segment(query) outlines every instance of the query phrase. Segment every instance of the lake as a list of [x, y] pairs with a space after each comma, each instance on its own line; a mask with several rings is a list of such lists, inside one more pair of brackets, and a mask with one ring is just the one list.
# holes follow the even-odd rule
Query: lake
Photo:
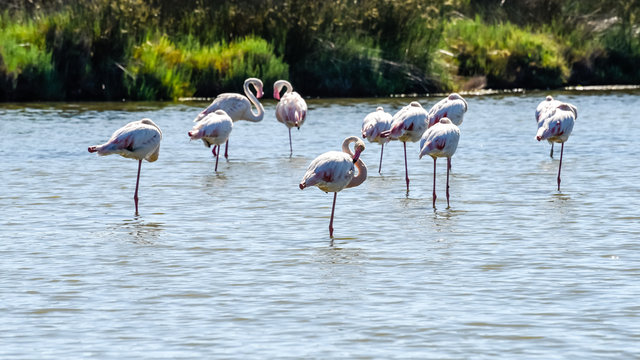
[[[292, 129], [293, 154], [290, 158], [287, 128], [275, 120], [275, 101], [265, 100], [266, 115], [262, 123], [236, 122], [231, 133], [228, 162], [221, 158], [216, 174], [211, 150], [187, 137], [194, 117], [208, 102], [162, 103], [48, 103], [0, 104], [0, 290], [0, 359], [159, 359], [246, 358], [337, 359], [379, 359], [402, 358], [439, 359], [538, 358], [542, 359], [633, 358], [640, 356], [640, 158], [639, 90], [550, 92], [555, 98], [577, 105], [579, 117], [564, 150], [561, 192], [556, 183], [560, 146], [551, 160], [547, 141], [537, 142], [534, 109], [547, 93], [539, 92], [465, 96], [469, 104], [456, 154], [452, 157], [451, 206], [447, 209], [445, 193], [446, 161], [438, 160], [436, 209], [431, 206], [433, 160], [418, 157], [418, 143], [408, 143], [409, 195], [405, 190], [402, 143], [392, 142], [385, 146], [382, 174], [377, 173], [380, 145], [368, 143], [361, 157], [370, 171], [364, 184], [338, 193], [332, 244], [328, 229], [332, 197], [314, 187], [302, 191], [297, 187], [309, 163], [324, 151], [339, 150], [344, 138], [359, 134], [363, 117], [380, 105], [392, 114], [414, 99], [428, 109], [441, 98], [310, 99], [307, 122], [298, 130]], [[158, 162], [142, 164], [139, 215], [135, 215], [133, 199], [138, 162], [115, 155], [102, 157], [87, 152], [87, 146], [103, 143], [123, 124], [148, 116], [164, 131]]]

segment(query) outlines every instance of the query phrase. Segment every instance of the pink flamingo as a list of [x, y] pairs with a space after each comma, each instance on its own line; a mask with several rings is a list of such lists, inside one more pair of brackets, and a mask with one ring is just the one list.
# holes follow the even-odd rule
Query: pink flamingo
[[88, 151], [92, 153], [96, 152], [101, 156], [113, 154], [118, 154], [126, 158], [130, 158], [138, 160], [138, 169], [134, 199], [136, 216], [138, 213], [138, 191], [142, 159], [146, 159], [149, 163], [157, 160], [159, 155], [160, 143], [162, 137], [162, 133], [159, 127], [151, 120], [146, 118], [138, 121], [131, 122], [114, 132], [109, 141], [101, 145], [96, 145], [88, 147]]
[[[550, 112], [552, 112], [557, 106], [561, 104], [561, 102], [552, 98], [549, 94], [544, 101], [540, 102], [536, 108], [535, 115], [538, 126], [539, 128], [542, 124], [544, 119], [549, 116]], [[552, 141], [548, 141], [551, 144], [550, 157], [553, 158], [554, 144]]]
[[[342, 152], [336, 151], [329, 151], [319, 156], [311, 162], [304, 176], [299, 185], [300, 189], [302, 190], [310, 186], [316, 186], [323, 191], [328, 192], [334, 192], [333, 202], [330, 222], [329, 225], [330, 237], [333, 238], [333, 223], [336, 200], [338, 192], [346, 188], [356, 187], [364, 182], [367, 176], [367, 170], [366, 166], [360, 158], [361, 152], [365, 149], [365, 145], [363, 141], [357, 137], [352, 136], [345, 139], [342, 145]], [[351, 143], [355, 143], [354, 148], [354, 153], [352, 153], [349, 147]], [[355, 172], [356, 167], [358, 172], [356, 176]]]
[[390, 130], [383, 132], [382, 136], [389, 137], [393, 140], [397, 139], [403, 142], [405, 166], [405, 170], [407, 193], [409, 192], [409, 182], [406, 151], [406, 141], [416, 142], [419, 141], [422, 135], [427, 128], [428, 122], [428, 112], [417, 102], [413, 101], [395, 114], [394, 114]]
[[[264, 108], [258, 99], [263, 96], [263, 84], [261, 80], [256, 78], [247, 78], [243, 85], [245, 96], [237, 93], [224, 93], [217, 96], [209, 106], [199, 113], [193, 122], [197, 122], [208, 114], [220, 110], [224, 110], [235, 123], [235, 121], [244, 120], [254, 122], [261, 122], [264, 116]], [[228, 158], [228, 139], [225, 146], [225, 158]], [[256, 90], [255, 96], [250, 89], [250, 84]], [[252, 104], [257, 108], [257, 114], [252, 111]]]
[[433, 180], [433, 206], [435, 209], [436, 193], [436, 161], [438, 157], [447, 157], [447, 178], [446, 189], [447, 205], [449, 208], [449, 174], [451, 166], [451, 158], [456, 151], [460, 136], [460, 129], [449, 119], [445, 117], [438, 120], [439, 122], [430, 127], [424, 134], [421, 139], [420, 144], [421, 149], [419, 157], [421, 159], [424, 155], [428, 155], [432, 157], [434, 161]]
[[201, 139], [206, 147], [211, 147], [213, 144], [212, 153], [216, 157], [215, 172], [217, 172], [218, 160], [220, 149], [220, 145], [226, 142], [228, 139], [233, 127], [233, 121], [224, 110], [217, 110], [214, 112], [210, 113], [196, 123], [191, 131], [188, 132], [188, 136], [193, 140]]
[[428, 127], [430, 127], [437, 123], [439, 120], [445, 117], [449, 118], [451, 122], [457, 126], [460, 126], [463, 121], [464, 115], [468, 109], [468, 105], [465, 99], [457, 93], [453, 93], [441, 100], [432, 107], [429, 112], [429, 122]]
[[392, 115], [384, 111], [382, 107], [377, 107], [376, 111], [368, 114], [364, 119], [362, 125], [362, 137], [371, 143], [375, 142], [381, 144], [381, 151], [379, 167], [379, 172], [380, 174], [384, 148], [384, 144], [391, 140], [387, 137], [383, 137], [382, 134], [385, 131], [390, 130], [392, 121]]
[[[291, 128], [295, 126], [296, 128], [300, 129], [306, 118], [307, 110], [307, 104], [298, 92], [293, 91], [292, 85], [287, 80], [279, 80], [274, 83], [274, 90], [273, 97], [279, 101], [276, 107], [276, 116], [277, 120], [287, 126], [289, 132], [290, 156], [292, 155]], [[285, 92], [281, 98], [280, 93], [283, 87], [287, 90]]]
[[567, 141], [572, 131], [575, 121], [577, 118], [577, 108], [573, 105], [566, 103], [561, 103], [548, 112], [548, 116], [542, 120], [542, 125], [540, 123], [537, 131], [536, 138], [538, 141], [545, 140], [561, 143], [561, 153], [557, 179], [558, 191], [560, 191], [561, 176], [560, 178], [563, 154], [564, 142]]

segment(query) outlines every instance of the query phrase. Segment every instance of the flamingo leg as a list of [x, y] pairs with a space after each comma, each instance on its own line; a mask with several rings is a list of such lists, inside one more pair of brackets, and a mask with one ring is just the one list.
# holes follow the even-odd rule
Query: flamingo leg
[[435, 208], [435, 204], [437, 196], [436, 195], [436, 162], [437, 158], [435, 157], [433, 157], [434, 162], [433, 177], [433, 191], [432, 195], [433, 201], [433, 208]]
[[550, 157], [553, 158], [554, 147], [554, 143], [550, 143], [552, 144], [550, 152]]
[[[217, 172], [218, 163], [219, 153], [220, 153], [219, 148], [220, 145], [214, 145], [214, 150], [213, 150], [215, 157], [216, 155], [216, 160], [215, 167], [214, 171]], [[218, 148], [218, 150], [216, 153], [216, 148]]]
[[335, 207], [337, 195], [337, 192], [335, 192], [334, 195], [332, 209], [329, 227], [330, 235], [330, 236], [333, 240], [333, 223]]
[[410, 181], [408, 175], [407, 159], [406, 150], [406, 142], [403, 142], [404, 150], [405, 169], [406, 183], [407, 191], [407, 195], [409, 192], [409, 183]]
[[450, 199], [449, 190], [449, 174], [451, 166], [451, 158], [448, 157], [447, 160], [447, 165], [448, 163], [447, 170], [447, 178], [446, 189], [447, 205], [448, 209], [450, 207], [449, 204], [449, 197]]
[[383, 154], [384, 148], [384, 144], [382, 144], [380, 159], [379, 166], [379, 175], [381, 172], [381, 167]]
[[292, 147], [291, 132], [291, 128], [289, 128], [289, 135], [290, 151], [290, 158], [292, 155]]
[[142, 159], [140, 159], [139, 162], [138, 170], [137, 175], [136, 186], [134, 196], [135, 210], [135, 214], [138, 215], [138, 193], [139, 183], [141, 168]]
[[560, 190], [561, 176], [560, 178], [562, 162], [563, 154], [564, 143], [561, 143], [561, 153], [559, 165], [557, 181], [558, 187], [558, 191], [560, 191]]
[[225, 159], [229, 160], [228, 159], [228, 146], [229, 140], [227, 140], [225, 144], [225, 153], [224, 155]]

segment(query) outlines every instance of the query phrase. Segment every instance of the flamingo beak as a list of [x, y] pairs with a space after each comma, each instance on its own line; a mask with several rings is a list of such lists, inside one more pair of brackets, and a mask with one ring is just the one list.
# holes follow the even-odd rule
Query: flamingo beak
[[356, 163], [359, 159], [361, 153], [363, 149], [357, 148], [355, 149], [355, 153], [353, 157], [353, 163]]
[[278, 91], [274, 90], [273, 96], [276, 100], [280, 100], [280, 95]]

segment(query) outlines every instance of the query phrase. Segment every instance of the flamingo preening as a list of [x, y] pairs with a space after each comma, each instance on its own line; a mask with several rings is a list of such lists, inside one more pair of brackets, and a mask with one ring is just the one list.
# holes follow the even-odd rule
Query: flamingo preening
[[371, 144], [375, 142], [381, 144], [381, 150], [379, 168], [379, 173], [381, 173], [381, 167], [384, 148], [384, 144], [390, 141], [389, 137], [383, 137], [382, 133], [391, 129], [392, 115], [384, 111], [383, 107], [377, 107], [376, 111], [369, 113], [363, 120], [361, 133], [363, 138], [368, 140]]
[[538, 128], [536, 136], [537, 141], [546, 140], [553, 142], [561, 143], [561, 152], [557, 179], [558, 191], [560, 191], [561, 176], [560, 178], [563, 155], [564, 144], [568, 139], [572, 131], [575, 121], [577, 118], [577, 108], [573, 105], [566, 103], [561, 103], [549, 111], [547, 116], [538, 124]]
[[457, 126], [460, 126], [463, 121], [464, 115], [468, 109], [468, 105], [465, 99], [460, 95], [456, 93], [453, 93], [441, 100], [432, 107], [429, 112], [428, 127], [430, 127], [439, 122], [439, 120], [445, 117], [449, 118], [452, 123]]
[[204, 117], [200, 119], [188, 133], [188, 136], [193, 140], [201, 139], [206, 147], [211, 147], [213, 144], [212, 152], [216, 159], [215, 167], [214, 171], [217, 172], [219, 154], [220, 152], [220, 145], [226, 142], [228, 139], [233, 127], [233, 121], [224, 110], [216, 110], [216, 111], [208, 114]]
[[[327, 192], [334, 192], [333, 202], [330, 222], [329, 225], [330, 237], [333, 238], [333, 223], [336, 200], [338, 192], [346, 188], [356, 187], [364, 182], [367, 176], [367, 169], [365, 164], [360, 158], [360, 154], [365, 148], [364, 141], [354, 135], [343, 140], [342, 151], [330, 151], [322, 154], [312, 161], [299, 185], [300, 189], [302, 190], [310, 186], [316, 186], [321, 190]], [[354, 148], [353, 154], [349, 147], [351, 143], [355, 143]], [[354, 172], [357, 168], [357, 174]]]
[[428, 129], [423, 135], [420, 142], [420, 151], [419, 158], [428, 155], [432, 157], [434, 161], [433, 176], [433, 206], [435, 209], [436, 193], [436, 161], [438, 157], [447, 157], [447, 180], [446, 187], [447, 207], [449, 207], [449, 178], [451, 159], [457, 148], [460, 136], [460, 129], [449, 119], [445, 116]]
[[[543, 123], [544, 121], [557, 106], [561, 104], [561, 102], [557, 100], [554, 100], [552, 96], [548, 95], [544, 101], [540, 102], [536, 108], [535, 115], [536, 121], [539, 128]], [[554, 144], [553, 142], [549, 140], [550, 145], [551, 143], [550, 157], [553, 158]]]
[[406, 141], [416, 142], [419, 141], [422, 135], [427, 128], [428, 122], [428, 112], [417, 102], [414, 101], [394, 114], [390, 130], [383, 132], [382, 136], [389, 137], [393, 140], [397, 139], [403, 142], [405, 166], [405, 175], [407, 195], [409, 191], [409, 182], [406, 151]]
[[[210, 113], [220, 110], [224, 110], [233, 121], [244, 120], [254, 122], [261, 122], [264, 116], [264, 108], [258, 99], [263, 96], [263, 84], [261, 80], [256, 78], [247, 78], [243, 85], [245, 96], [237, 93], [224, 93], [217, 96], [210, 105], [197, 115], [193, 122], [197, 122]], [[228, 139], [225, 146], [225, 158], [228, 158]], [[257, 95], [254, 95], [250, 88], [250, 84], [255, 90]], [[252, 106], [257, 107], [257, 113], [253, 113]]]
[[88, 147], [88, 151], [92, 153], [96, 152], [101, 156], [114, 154], [118, 154], [126, 158], [130, 158], [138, 160], [138, 168], [135, 192], [134, 194], [135, 212], [138, 216], [138, 191], [142, 159], [146, 159], [149, 163], [157, 160], [159, 155], [160, 143], [162, 137], [162, 133], [159, 127], [151, 120], [146, 118], [138, 121], [131, 122], [114, 132], [109, 141], [101, 145], [96, 145]]
[[[294, 91], [292, 86], [287, 80], [279, 80], [274, 83], [274, 90], [273, 97], [279, 101], [276, 107], [276, 116], [277, 120], [287, 126], [289, 132], [290, 156], [292, 155], [291, 128], [295, 126], [299, 130], [306, 119], [307, 109], [307, 104], [300, 94]], [[280, 95], [282, 88], [286, 89], [284, 95]]]

